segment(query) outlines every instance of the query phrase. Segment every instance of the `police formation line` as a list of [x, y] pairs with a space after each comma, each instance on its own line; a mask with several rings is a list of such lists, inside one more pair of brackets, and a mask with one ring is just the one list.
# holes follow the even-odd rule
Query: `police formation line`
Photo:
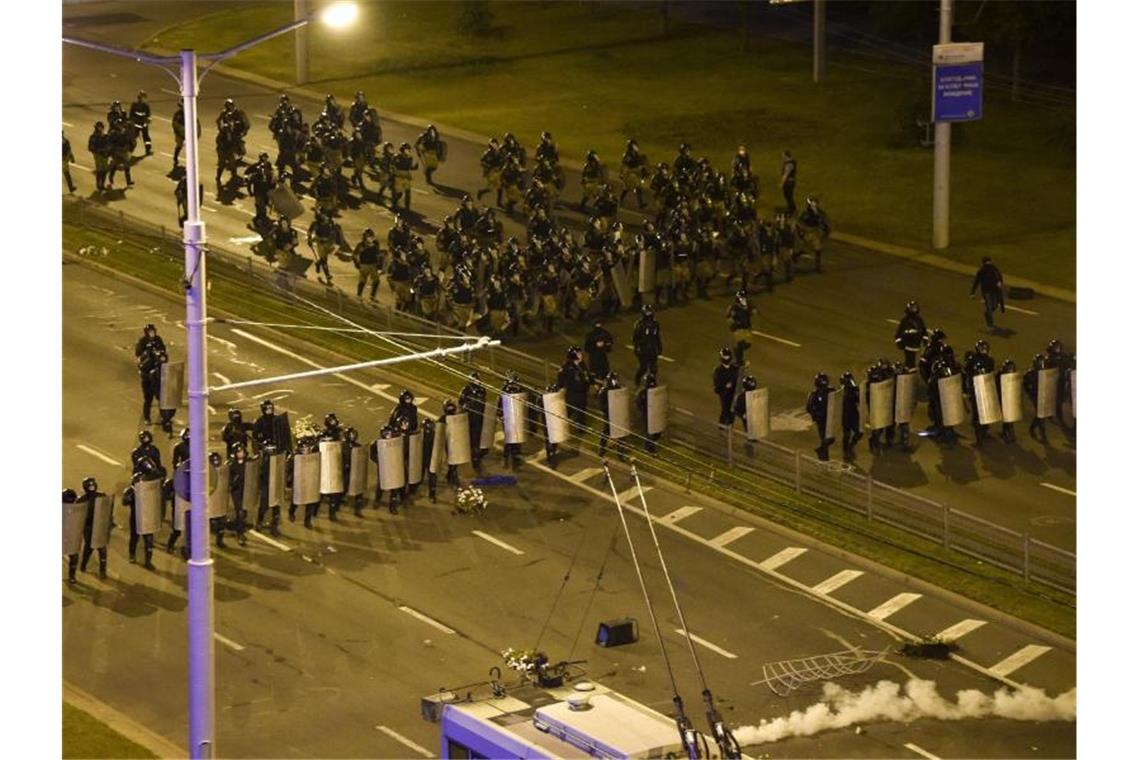
[[[309, 262], [297, 252], [301, 241], [291, 222], [305, 211], [296, 194], [307, 193], [315, 202], [315, 219], [305, 235], [319, 279], [332, 285], [329, 255], [349, 252], [358, 271], [357, 296], [375, 299], [381, 275], [386, 275], [398, 308], [467, 328], [475, 318], [484, 332], [499, 335], [533, 325], [553, 331], [556, 319], [587, 319], [649, 304], [664, 306], [704, 297], [719, 279], [731, 290], [771, 289], [778, 269], [791, 282], [800, 256], [811, 256], [818, 272], [831, 222], [814, 196], [798, 216], [795, 198], [798, 166], [790, 151], [783, 152], [780, 181], [785, 206], [768, 221], [759, 217], [759, 185], [746, 148], [739, 147], [727, 176], [683, 143], [672, 163], [659, 162], [654, 169], [634, 139], [627, 142], [616, 184], [596, 152], [589, 151], [582, 169], [579, 209], [591, 215], [580, 239], [554, 220], [554, 208], [566, 184], [557, 146], [549, 132], [542, 132], [530, 167], [526, 150], [511, 133], [490, 141], [480, 159], [485, 185], [476, 196], [494, 193], [498, 207], [526, 215], [526, 240], [503, 239], [503, 227], [493, 208], [478, 208], [470, 197], [444, 219], [431, 252], [411, 229], [405, 212], [388, 234], [386, 252], [371, 229], [352, 247], [335, 219], [341, 209], [367, 199], [389, 204], [394, 211], [410, 210], [412, 173], [421, 166], [429, 185], [448, 150], [432, 124], [411, 144], [384, 143], [378, 115], [359, 91], [346, 113], [330, 94], [311, 128], [297, 105], [284, 94], [268, 124], [278, 147], [275, 163], [263, 152], [253, 164], [244, 163], [250, 119], [230, 98], [217, 118], [217, 195], [246, 190], [255, 201], [255, 214], [250, 226], [264, 238], [258, 249], [275, 265], [303, 274]], [[128, 168], [138, 137], [143, 134], [149, 153], [149, 107], [142, 92], [128, 120], [117, 102], [107, 115], [115, 140], [104, 134], [101, 121], [89, 141], [100, 192], [112, 185], [117, 166]], [[645, 209], [647, 191], [656, 203], [656, 216], [643, 219], [640, 231], [629, 236], [616, 215], [629, 194]], [[175, 135], [174, 170], [184, 141], [182, 106], [172, 120]], [[185, 173], [176, 189], [180, 221], [185, 221]], [[65, 139], [64, 169], [72, 153]]]

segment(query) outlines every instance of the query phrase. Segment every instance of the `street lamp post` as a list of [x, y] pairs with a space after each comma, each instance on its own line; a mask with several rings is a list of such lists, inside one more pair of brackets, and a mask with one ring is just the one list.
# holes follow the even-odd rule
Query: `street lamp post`
[[[950, 246], [949, 219], [951, 169], [951, 123], [947, 121], [935, 121], [934, 164], [933, 169], [933, 204], [932, 245], [935, 250], [945, 249]], [[939, 44], [946, 44], [952, 42], [953, 10], [953, 0], [941, 0], [939, 22]]]
[[[184, 286], [186, 290], [186, 326], [188, 381], [188, 410], [190, 443], [191, 549], [187, 585], [189, 756], [193, 758], [213, 758], [215, 748], [213, 562], [210, 553], [207, 512], [207, 475], [208, 397], [206, 345], [206, 294], [205, 225], [200, 216], [197, 97], [200, 80], [216, 64], [254, 46], [310, 24], [311, 15], [219, 52], [200, 57], [210, 62], [199, 77], [197, 53], [187, 48], [175, 56], [158, 56], [77, 38], [63, 37], [63, 42], [128, 58], [163, 69], [178, 81], [184, 109], [186, 162], [187, 216], [184, 226]], [[356, 6], [351, 3], [335, 3], [324, 10], [321, 19], [332, 26], [346, 26], [356, 19]]]

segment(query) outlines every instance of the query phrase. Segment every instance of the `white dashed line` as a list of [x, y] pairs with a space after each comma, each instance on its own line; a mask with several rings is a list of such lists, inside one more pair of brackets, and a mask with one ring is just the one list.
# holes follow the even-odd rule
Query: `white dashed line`
[[1069, 495], [1074, 497], [1078, 496], [1076, 492], [1068, 489], [1045, 482], [1041, 482], [1040, 485], [1049, 489]]
[[900, 320], [888, 318], [887, 317], [886, 322], [897, 325], [900, 324]]
[[767, 334], [756, 330], [751, 330], [752, 334], [761, 337], [797, 348], [801, 348], [802, 344]]
[[407, 747], [425, 757], [430, 758], [435, 757], [431, 752], [410, 739], [387, 727], [382, 725], [376, 725], [374, 728]]
[[739, 526], [730, 529], [710, 540], [711, 544], [718, 547], [722, 547], [754, 531], [755, 528], [747, 526]]
[[223, 385], [228, 385], [232, 382], [228, 377], [220, 373], [215, 371], [216, 372], [212, 372], [212, 375], [219, 379]]
[[[635, 485], [621, 492], [618, 496], [619, 501], [623, 503], [629, 502], [636, 505], [640, 505], [640, 500], [634, 500], [638, 492], [637, 486]], [[654, 488], [651, 486], [643, 486], [641, 491], [647, 493]]]
[[773, 555], [759, 564], [766, 570], [772, 571], [787, 563], [805, 553], [808, 549], [799, 547], [788, 547]]
[[912, 743], [905, 743], [904, 747], [929, 760], [940, 760], [939, 757], [931, 753]]
[[77, 448], [111, 465], [120, 467], [124, 466], [122, 463], [107, 455], [93, 448], [83, 444], [77, 444]]
[[1017, 670], [1050, 651], [1052, 647], [1037, 645], [1027, 645], [1000, 662], [989, 668], [990, 672], [1000, 677], [1004, 677]]
[[[729, 659], [738, 659], [737, 655], [730, 652], [695, 635], [690, 632], [689, 637], [692, 641], [705, 647]], [[677, 634], [685, 636], [683, 629], [674, 629]]]
[[863, 571], [847, 569], [839, 572], [813, 587], [813, 591], [825, 595], [830, 593], [863, 575]]
[[243, 651], [244, 647], [236, 642], [216, 632], [214, 634], [214, 638], [226, 646], [236, 651]]
[[474, 530], [471, 532], [476, 536], [484, 540], [510, 552], [516, 555], [523, 555], [524, 551], [518, 549], [482, 531]]
[[270, 537], [264, 535], [256, 530], [250, 529], [247, 533], [267, 544], [285, 552], [291, 551], [291, 547], [277, 541]]
[[1027, 315], [1038, 316], [1039, 313], [1031, 310], [1025, 309], [1010, 305], [1006, 305], [1005, 308], [1011, 311], [1027, 314]]
[[73, 124], [66, 121], [62, 121], [62, 125], [66, 127], [74, 127], [74, 125]]
[[985, 625], [985, 621], [973, 619], [965, 619], [936, 634], [936, 638], [949, 642], [956, 641], [977, 629]]
[[670, 525], [675, 523], [702, 510], [700, 506], [683, 506], [677, 509], [661, 518], [662, 522]]
[[878, 620], [884, 620], [902, 609], [922, 597], [922, 595], [917, 593], [908, 593], [904, 592], [899, 594], [867, 613], [869, 616]]
[[410, 607], [405, 606], [401, 606], [397, 609], [447, 634], [455, 634], [454, 630], [420, 612]]

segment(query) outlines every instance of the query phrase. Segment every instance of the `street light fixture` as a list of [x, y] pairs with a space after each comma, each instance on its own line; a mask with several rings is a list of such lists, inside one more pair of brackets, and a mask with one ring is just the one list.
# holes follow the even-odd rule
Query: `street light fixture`
[[[185, 118], [187, 216], [183, 233], [186, 309], [189, 433], [190, 437], [191, 557], [188, 564], [187, 583], [189, 757], [194, 758], [213, 758], [215, 748], [213, 562], [210, 555], [206, 497], [208, 483], [207, 472], [208, 393], [206, 357], [206, 297], [205, 226], [200, 214], [197, 117], [197, 98], [200, 81], [216, 64], [261, 43], [309, 25], [312, 14], [219, 52], [199, 56], [209, 64], [198, 75], [198, 56], [193, 49], [185, 49], [173, 56], [155, 56], [138, 51], [65, 36], [63, 42], [117, 55], [161, 68], [179, 83]], [[325, 8], [318, 17], [334, 29], [352, 24], [358, 13], [354, 2], [338, 2]]]

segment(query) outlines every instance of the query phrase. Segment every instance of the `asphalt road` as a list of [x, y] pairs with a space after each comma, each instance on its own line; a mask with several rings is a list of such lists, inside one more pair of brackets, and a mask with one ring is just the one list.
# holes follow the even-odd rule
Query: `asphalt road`
[[[539, 466], [523, 466], [514, 488], [489, 489], [491, 508], [480, 518], [452, 515], [448, 488], [434, 506], [422, 496], [402, 515], [376, 509], [333, 525], [321, 517], [312, 531], [288, 522], [277, 545], [258, 539], [216, 552], [217, 712], [220, 757], [407, 757], [419, 754], [406, 742], [437, 752], [436, 728], [420, 720], [418, 698], [439, 688], [480, 681], [504, 648], [542, 645], [555, 659], [585, 657], [592, 676], [664, 712], [671, 697], [623, 540], [612, 502], [594, 495], [603, 484], [596, 475], [570, 481], [594, 461], [572, 456], [555, 476]], [[658, 528], [690, 625], [700, 639], [702, 663], [728, 722], [738, 726], [803, 708], [820, 697], [815, 685], [784, 699], [753, 683], [767, 661], [838, 651], [852, 645], [877, 650], [897, 643], [889, 631], [856, 613], [835, 609], [872, 610], [896, 593], [892, 584], [869, 573], [829, 593], [835, 602], [747, 566], [699, 537], [719, 536], [734, 522], [709, 507], [676, 519], [692, 534]], [[126, 530], [113, 531], [108, 581], [84, 573], [79, 586], [63, 588], [63, 677], [178, 744], [185, 739], [185, 572], [181, 560], [159, 551], [153, 573], [126, 562]], [[75, 485], [87, 473], [121, 489], [139, 415], [139, 394], [131, 351], [140, 323], [154, 321], [175, 357], [185, 353], [179, 330], [182, 306], [78, 265], [64, 265], [63, 463], [65, 484]], [[1075, 755], [1075, 725], [990, 720], [869, 724], [862, 733], [841, 731], [754, 748], [752, 754], [776, 757], [917, 757], [915, 746], [940, 757], [1055, 757]], [[237, 405], [250, 415], [266, 393], [295, 418], [333, 411], [369, 436], [387, 416], [400, 386], [389, 375], [367, 371], [273, 387], [254, 396], [232, 391], [212, 396], [211, 447], [215, 449], [228, 406]], [[257, 328], [210, 327], [208, 366], [213, 381], [240, 381], [305, 368], [305, 346], [285, 345]], [[982, 665], [1056, 694], [1075, 685], [1075, 657], [1056, 649], [1011, 667], [1009, 657], [1024, 658], [1026, 639], [993, 622], [963, 638], [964, 653]], [[913, 675], [934, 680], [945, 697], [967, 687], [992, 692], [999, 682], [959, 663], [909, 660], [892, 655], [865, 674], [841, 680], [848, 689]], [[632, 528], [685, 699], [698, 719], [699, 691], [652, 555], [647, 530], [635, 521]], [[893, 624], [931, 632], [974, 614], [928, 596], [889, 616]], [[598, 621], [631, 615], [641, 622], [642, 641], [624, 648], [601, 650], [591, 640]], [[787, 564], [792, 580], [810, 586], [831, 576], [846, 560], [814, 550]], [[783, 537], [756, 528], [732, 545], [742, 556], [769, 557]], [[648, 494], [653, 514], [674, 513], [681, 497], [659, 489]], [[440, 401], [420, 391], [421, 409], [436, 413]], [[158, 437], [166, 462], [173, 442]]]
[[[944, 328], [960, 355], [980, 337], [990, 341], [995, 358], [1014, 357], [1023, 369], [1054, 335], [1075, 348], [1075, 306], [1046, 299], [1009, 304], [1018, 308], [998, 317], [1000, 332], [984, 328], [979, 302], [968, 299], [969, 278], [833, 242], [828, 249], [825, 275], [804, 272], [794, 283], [753, 299], [758, 309], [755, 343], [749, 355], [753, 371], [770, 390], [775, 442], [809, 451], [816, 443], [802, 406], [814, 372], [823, 370], [835, 378], [847, 368], [858, 374], [880, 354], [893, 358], [893, 323], [908, 298], [920, 301], [928, 326]], [[912, 456], [895, 450], [874, 458], [862, 442], [852, 464], [886, 482], [1069, 550], [1075, 550], [1076, 455], [1074, 439], [1050, 425], [1048, 446], [1030, 439], [1025, 423], [1019, 425], [1017, 444], [1007, 446], [995, 440], [978, 451], [967, 428], [959, 445], [946, 446], [923, 440]], [[92, 165], [84, 146], [93, 120], [104, 118], [110, 99], [129, 103], [138, 88], [147, 89], [155, 116], [153, 127], [156, 155], [139, 161], [134, 168], [135, 188], [98, 200], [139, 219], [176, 230], [171, 180], [167, 176], [173, 143], [168, 120], [177, 102], [173, 81], [156, 70], [92, 51], [65, 46], [63, 119], [81, 165]], [[670, 385], [673, 403], [713, 420], [717, 410], [709, 382], [719, 346], [731, 341], [724, 318], [728, 294], [661, 311], [666, 360], [661, 363], [661, 381]], [[241, 251], [258, 239], [246, 226], [254, 211], [251, 198], [217, 199], [212, 189], [214, 118], [226, 96], [235, 98], [253, 121], [248, 151], [276, 153], [266, 122], [279, 93], [214, 73], [203, 80], [201, 102], [203, 174], [207, 190], [204, 217], [213, 243]], [[159, 28], [190, 14], [187, 5], [105, 4], [65, 8], [69, 33], [135, 45]], [[431, 189], [417, 176], [412, 202], [417, 224], [424, 233], [458, 205], [458, 197], [481, 186], [477, 160], [483, 146], [450, 136], [449, 160], [436, 175], [440, 185]], [[558, 363], [569, 343], [580, 343], [587, 326], [562, 323], [554, 336], [525, 336], [512, 344]], [[340, 219], [350, 242], [368, 225], [384, 237], [393, 217], [388, 210], [369, 203], [348, 212]], [[619, 339], [612, 364], [624, 376], [631, 377], [636, 364], [627, 344], [634, 319], [628, 315], [607, 324]], [[386, 119], [384, 130], [386, 140], [413, 142], [419, 129]], [[333, 262], [335, 286], [354, 293], [356, 274], [349, 263]], [[91, 193], [92, 176], [78, 170], [79, 193]], [[762, 206], [773, 201], [772, 182], [761, 178]], [[557, 215], [575, 225], [583, 220], [578, 211], [561, 208]], [[563, 199], [577, 201], [573, 172]], [[520, 232], [519, 219], [507, 219], [507, 234]], [[300, 99], [306, 114], [315, 114], [317, 104]], [[641, 215], [625, 210], [624, 220], [635, 223]], [[312, 214], [307, 212], [297, 223], [304, 229]], [[804, 191], [810, 191], [810, 173], [805, 170]], [[522, 135], [528, 146], [536, 136]], [[383, 107], [382, 95], [372, 99]]]

